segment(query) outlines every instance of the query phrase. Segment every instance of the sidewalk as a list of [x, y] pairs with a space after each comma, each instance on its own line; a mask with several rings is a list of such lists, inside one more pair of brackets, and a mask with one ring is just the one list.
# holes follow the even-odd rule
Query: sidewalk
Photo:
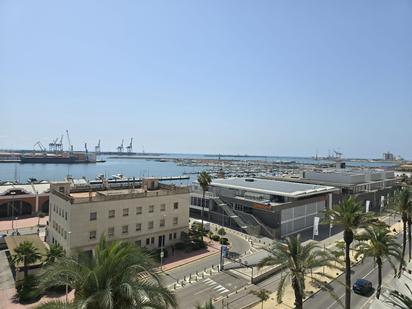
[[163, 264], [163, 268], [162, 266], [163, 271], [167, 271], [178, 267], [212, 255], [220, 253], [220, 244], [216, 242], [212, 241], [205, 237], [204, 236], [204, 241], [209, 244], [206, 249], [189, 252], [185, 252], [180, 250], [176, 250], [174, 255], [168, 257], [164, 259]]
[[[38, 217], [29, 217], [31, 218], [18, 219], [13, 221], [14, 229], [32, 228], [35, 233], [37, 230], [37, 226], [39, 221]], [[4, 221], [0, 221], [0, 232], [4, 232], [8, 234], [12, 232], [12, 220], [6, 220]], [[48, 220], [48, 216], [45, 217], [41, 218], [40, 219], [40, 225], [46, 225], [46, 224]]]

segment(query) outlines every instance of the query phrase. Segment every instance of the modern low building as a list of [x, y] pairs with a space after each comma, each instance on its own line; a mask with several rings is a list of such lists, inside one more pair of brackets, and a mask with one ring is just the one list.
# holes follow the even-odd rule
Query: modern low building
[[201, 218], [203, 204], [203, 215], [204, 219], [223, 225], [242, 230], [253, 235], [262, 235], [273, 238], [278, 238], [307, 229], [312, 228], [315, 216], [322, 217], [322, 211], [331, 205], [332, 195], [337, 189], [331, 186], [312, 185], [273, 180], [250, 178], [230, 178], [226, 179], [214, 179], [211, 184], [204, 200], [203, 201], [201, 188], [195, 183], [191, 196], [190, 215], [195, 218]]
[[7, 183], [0, 186], [0, 219], [5, 219], [13, 217], [11, 216], [17, 217], [30, 216], [40, 212], [48, 213], [49, 209], [49, 183], [23, 184]]
[[68, 182], [60, 182], [52, 183], [50, 189], [50, 202], [49, 221], [47, 231], [47, 240], [49, 244], [58, 243], [68, 252], [93, 251], [98, 242], [101, 235], [105, 235], [108, 240], [124, 240], [132, 242], [139, 246], [151, 249], [169, 246], [181, 241], [182, 232], [187, 231], [189, 222], [189, 187], [181, 187], [159, 183], [157, 179], [145, 179], [139, 187], [121, 188], [111, 189], [110, 186], [100, 190], [91, 190], [84, 186], [77, 187]]
[[370, 210], [378, 211], [381, 205], [381, 200], [387, 201], [397, 187], [396, 179], [394, 171], [390, 171], [378, 169], [354, 168], [327, 168], [323, 169], [316, 169], [303, 171], [299, 175], [279, 177], [274, 179], [285, 181], [310, 184], [332, 186], [340, 189], [334, 192], [332, 202], [334, 204], [338, 203], [349, 196], [354, 196], [364, 205], [368, 199], [370, 202]]

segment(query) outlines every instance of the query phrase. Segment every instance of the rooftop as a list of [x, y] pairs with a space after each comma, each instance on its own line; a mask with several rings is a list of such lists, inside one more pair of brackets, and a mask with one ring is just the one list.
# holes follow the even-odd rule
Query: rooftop
[[335, 187], [329, 186], [316, 185], [274, 180], [250, 178], [229, 178], [225, 179], [214, 179], [211, 184], [213, 186], [237, 189], [241, 189], [254, 192], [298, 198], [298, 197], [316, 195], [316, 194], [332, 192], [337, 190]]
[[124, 189], [108, 189], [104, 190], [82, 191], [73, 191], [68, 194], [66, 194], [53, 190], [53, 194], [59, 196], [59, 197], [69, 201], [73, 204], [108, 201], [111, 200], [117, 200], [130, 199], [161, 196], [179, 194], [185, 194], [189, 193], [189, 188], [184, 186], [177, 186], [171, 185], [159, 184], [159, 188], [155, 189], [132, 188]]

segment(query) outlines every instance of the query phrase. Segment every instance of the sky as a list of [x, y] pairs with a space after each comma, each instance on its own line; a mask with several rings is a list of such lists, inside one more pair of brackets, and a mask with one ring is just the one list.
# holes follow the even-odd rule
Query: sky
[[81, 149], [86, 141], [91, 149], [100, 138], [102, 149], [114, 151], [124, 137], [126, 145], [133, 136], [135, 151], [158, 152], [244, 154], [295, 156], [327, 155], [329, 150], [337, 149], [347, 157], [379, 157], [387, 150], [412, 160], [412, 0], [344, 0], [280, 1], [276, 0], [140, 1], [74, 1], [0, 1], [0, 149], [31, 149], [37, 141], [47, 144], [68, 130], [75, 148]]

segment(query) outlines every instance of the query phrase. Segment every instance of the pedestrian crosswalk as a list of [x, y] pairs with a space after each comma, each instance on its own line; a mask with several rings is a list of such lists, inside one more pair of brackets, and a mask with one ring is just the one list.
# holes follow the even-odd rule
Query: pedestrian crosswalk
[[213, 280], [209, 278], [208, 278], [203, 281], [203, 282], [210, 287], [213, 287], [213, 290], [215, 290], [220, 293], [218, 294], [223, 294], [228, 292], [230, 291], [223, 286], [219, 284]]

